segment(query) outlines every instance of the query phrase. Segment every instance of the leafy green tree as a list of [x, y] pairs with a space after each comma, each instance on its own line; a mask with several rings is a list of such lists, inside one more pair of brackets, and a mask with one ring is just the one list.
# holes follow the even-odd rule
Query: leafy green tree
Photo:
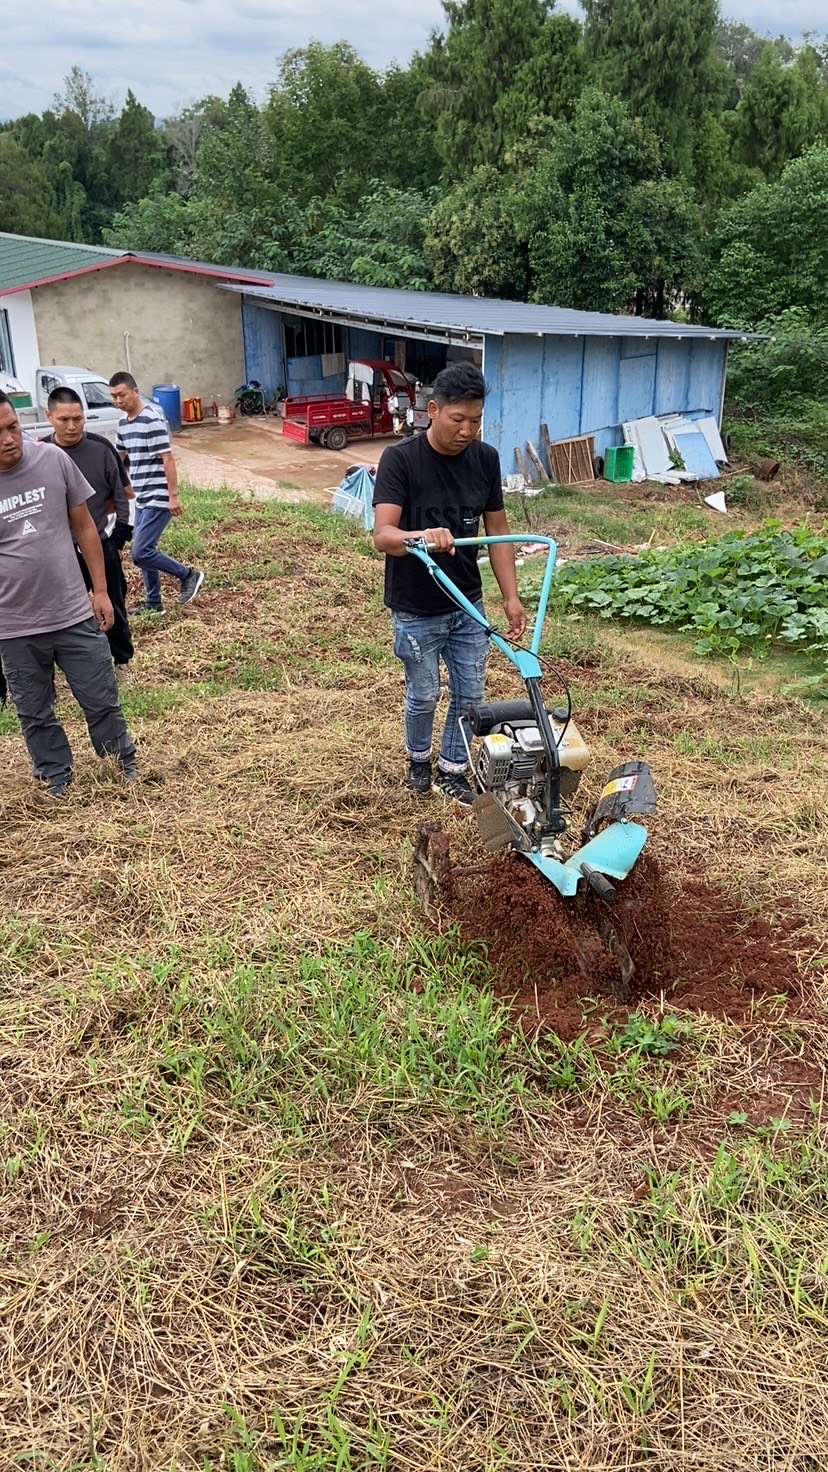
[[481, 165], [437, 203], [428, 221], [425, 242], [426, 256], [436, 288], [444, 291], [525, 300], [529, 285], [527, 242], [515, 224], [516, 197], [520, 187], [514, 178], [489, 165]]
[[30, 114], [11, 123], [10, 130], [29, 158], [43, 168], [55, 207], [54, 233], [63, 238], [94, 242], [100, 239], [100, 229], [108, 222], [118, 197], [114, 187], [108, 155], [115, 124], [113, 104], [95, 91], [91, 76], [74, 66], [65, 80], [63, 91], [55, 97], [54, 106], [38, 116]]
[[128, 90], [124, 105], [109, 139], [108, 162], [113, 191], [121, 203], [139, 200], [150, 193], [154, 187], [165, 187], [170, 181], [170, 146], [163, 134], [156, 126], [152, 113], [138, 102], [131, 90]]
[[198, 213], [193, 249], [201, 258], [225, 265], [244, 265], [267, 269], [286, 269], [289, 248], [300, 232], [301, 222], [295, 203], [279, 183], [276, 150], [263, 112], [240, 84], [236, 84], [209, 128], [205, 130], [199, 146], [192, 201], [203, 207]]
[[32, 158], [9, 131], [0, 132], [0, 217], [5, 232], [51, 238], [59, 229], [60, 222], [53, 190], [46, 171], [38, 161]]
[[293, 268], [313, 275], [374, 285], [420, 290], [432, 285], [423, 250], [424, 227], [434, 198], [414, 190], [402, 191], [374, 180], [372, 187], [353, 210], [346, 209], [334, 199], [312, 201], [303, 212], [307, 234], [292, 256]]
[[512, 148], [551, 119], [569, 115], [586, 73], [578, 23], [565, 14], [553, 14], [553, 0], [442, 0], [448, 23], [446, 34], [435, 34], [422, 66], [430, 84], [423, 92], [422, 105], [434, 119], [436, 145], [449, 179], [458, 180], [479, 165], [501, 166]]
[[103, 230], [104, 243], [125, 250], [138, 250], [188, 256], [195, 254], [199, 238], [208, 227], [209, 205], [193, 200], [185, 200], [177, 193], [156, 188], [143, 198], [126, 203], [114, 217], [111, 226]]
[[821, 322], [828, 322], [828, 151], [828, 147], [821, 143], [787, 165], [778, 180], [757, 186], [721, 214], [713, 240], [705, 290], [706, 310], [719, 323], [750, 327], [793, 307], [801, 307]]
[[94, 243], [101, 240], [101, 230], [110, 220], [119, 198], [109, 159], [110, 144], [115, 127], [114, 104], [108, 97], [96, 91], [92, 77], [78, 66], [73, 66], [64, 81], [63, 91], [55, 96], [53, 109], [44, 113], [42, 121], [46, 136], [42, 157], [64, 203], [70, 237]]
[[740, 158], [747, 167], [759, 170], [766, 177], [775, 178], [785, 165], [818, 139], [828, 125], [828, 88], [821, 77], [818, 54], [810, 47], [802, 48], [791, 65], [784, 64], [774, 46], [766, 46], [743, 88], [733, 119], [733, 130]]
[[398, 189], [426, 191], [438, 183], [441, 175], [441, 162], [435, 145], [433, 121], [421, 101], [427, 82], [423, 58], [416, 54], [407, 69], [391, 66], [381, 77], [382, 100], [379, 146], [375, 163], [376, 176]]
[[541, 139], [560, 118], [570, 118], [588, 76], [587, 60], [582, 45], [581, 27], [569, 14], [546, 14], [531, 51], [516, 69], [512, 86], [495, 102], [494, 115], [503, 140], [503, 158], [507, 164], [526, 139]]
[[663, 314], [675, 296], [688, 288], [699, 272], [698, 239], [701, 225], [691, 192], [685, 183], [663, 177], [658, 138], [640, 119], [632, 117], [622, 103], [596, 89], [587, 89], [579, 100], [572, 123], [559, 124], [549, 147], [540, 153], [534, 168], [525, 178], [516, 219], [528, 242], [532, 298], [587, 310], [624, 311], [635, 305], [639, 312]]
[[815, 322], [811, 313], [800, 307], [793, 307], [755, 324], [764, 337], [757, 341], [734, 345], [729, 358], [728, 379], [728, 398], [731, 405], [743, 408], [765, 406], [778, 410], [801, 408], [801, 399], [822, 400], [822, 418], [828, 422], [828, 409], [824, 404], [824, 392], [828, 367], [828, 321]]
[[235, 85], [226, 102], [211, 103], [211, 121], [199, 141], [193, 191], [186, 200], [158, 182], [147, 197], [124, 205], [107, 232], [107, 242], [117, 246], [181, 254], [225, 265], [287, 270], [297, 241], [302, 238], [302, 219], [296, 203], [278, 187], [274, 167], [271, 139], [260, 108], [239, 83]]
[[583, 0], [587, 16], [585, 43], [604, 89], [627, 104], [632, 114], [642, 118], [661, 140], [666, 171], [693, 176], [694, 139], [704, 111], [720, 107], [727, 81], [725, 70], [714, 49], [718, 13], [717, 0]]
[[194, 192], [198, 163], [198, 158], [201, 142], [212, 127], [222, 128], [226, 115], [226, 101], [216, 95], [209, 95], [165, 120], [163, 126], [163, 136], [169, 151], [172, 180], [176, 191], [186, 198]]
[[506, 173], [484, 165], [440, 201], [431, 217], [425, 245], [436, 284], [449, 290], [536, 300], [589, 310], [648, 312], [663, 315], [677, 295], [696, 283], [700, 267], [698, 210], [686, 183], [663, 177], [659, 141], [640, 119], [631, 117], [622, 102], [590, 87], [579, 98], [572, 121], [559, 121], [545, 142], [524, 152], [520, 167]]
[[92, 76], [77, 65], [73, 65], [64, 80], [63, 91], [54, 95], [53, 110], [56, 116], [72, 112], [79, 120], [85, 132], [90, 133], [94, 127], [111, 123], [114, 117], [114, 103], [102, 93], [96, 92]]
[[772, 39], [760, 35], [744, 22], [732, 22], [719, 18], [715, 33], [715, 48], [718, 55], [726, 64], [733, 76], [737, 101], [741, 85], [746, 82], [760, 61], [764, 50], [769, 47], [784, 65], [789, 65], [794, 59], [795, 51], [791, 42], [783, 36]]
[[264, 116], [281, 185], [302, 202], [320, 195], [336, 194], [343, 202], [354, 203], [365, 187], [366, 178], [381, 176], [386, 132], [381, 81], [378, 76], [345, 41], [329, 47], [314, 42], [305, 48], [288, 51], [281, 59], [278, 80], [271, 89]]
[[700, 120], [694, 140], [693, 172], [696, 198], [709, 229], [721, 208], [752, 188], [758, 181], [756, 171], [748, 168], [735, 156], [731, 131], [726, 123], [728, 115], [713, 111], [705, 114]]

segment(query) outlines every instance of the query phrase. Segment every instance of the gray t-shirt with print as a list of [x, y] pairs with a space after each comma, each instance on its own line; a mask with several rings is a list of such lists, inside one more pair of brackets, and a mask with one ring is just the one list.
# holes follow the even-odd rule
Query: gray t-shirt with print
[[0, 471], [0, 640], [61, 630], [91, 617], [91, 608], [74, 545], [67, 509], [86, 503], [95, 492], [71, 461], [57, 446], [24, 440], [22, 460], [10, 471]]

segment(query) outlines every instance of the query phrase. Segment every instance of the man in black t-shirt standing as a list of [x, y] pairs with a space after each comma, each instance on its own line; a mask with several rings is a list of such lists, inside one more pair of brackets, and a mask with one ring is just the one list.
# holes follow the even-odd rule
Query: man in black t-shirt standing
[[[79, 395], [72, 388], [58, 387], [49, 396], [46, 413], [54, 433], [48, 438], [69, 456], [96, 493], [87, 504], [102, 543], [107, 589], [115, 618], [107, 636], [117, 675], [122, 676], [135, 653], [126, 609], [127, 586], [121, 562], [121, 550], [132, 535], [129, 512], [132, 493], [129, 476], [120, 458], [108, 440], [86, 431], [84, 409]], [[89, 571], [78, 548], [81, 570], [88, 590], [92, 586]]]
[[[470, 601], [482, 609], [482, 587], [475, 548], [455, 548], [455, 538], [477, 537], [481, 517], [487, 535], [505, 535], [510, 531], [503, 505], [500, 464], [496, 451], [479, 440], [486, 386], [481, 372], [468, 363], [449, 366], [437, 376], [428, 410], [431, 422], [428, 430], [386, 450], [379, 464], [373, 500], [375, 509], [374, 546], [385, 555], [385, 603], [392, 611], [394, 651], [403, 663], [406, 677], [405, 736], [409, 762], [407, 786], [420, 794], [432, 788], [432, 738], [434, 715], [440, 691], [440, 661], [447, 667], [451, 697], [438, 758], [435, 785], [439, 791], [466, 805], [475, 795], [466, 777], [467, 755], [458, 720], [472, 704], [482, 698], [489, 641], [484, 629], [449, 598], [419, 559], [406, 553], [406, 541], [425, 537], [433, 557]], [[526, 616], [517, 593], [513, 546], [499, 543], [489, 548], [490, 561], [502, 595], [510, 639], [518, 640], [526, 628]]]

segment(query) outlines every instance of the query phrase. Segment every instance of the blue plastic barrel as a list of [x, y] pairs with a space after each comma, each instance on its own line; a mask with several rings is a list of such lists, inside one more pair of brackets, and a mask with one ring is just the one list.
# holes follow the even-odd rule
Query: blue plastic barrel
[[171, 432], [176, 433], [182, 429], [181, 394], [179, 386], [174, 384], [163, 384], [153, 386], [152, 391], [152, 400], [160, 406], [165, 413]]

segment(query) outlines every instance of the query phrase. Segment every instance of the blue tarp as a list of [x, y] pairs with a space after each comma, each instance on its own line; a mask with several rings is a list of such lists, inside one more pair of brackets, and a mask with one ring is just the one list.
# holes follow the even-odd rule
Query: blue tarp
[[355, 466], [349, 470], [332, 497], [331, 509], [337, 513], [361, 518], [364, 528], [368, 531], [373, 530], [374, 518], [372, 503], [374, 487], [373, 473], [365, 466]]

